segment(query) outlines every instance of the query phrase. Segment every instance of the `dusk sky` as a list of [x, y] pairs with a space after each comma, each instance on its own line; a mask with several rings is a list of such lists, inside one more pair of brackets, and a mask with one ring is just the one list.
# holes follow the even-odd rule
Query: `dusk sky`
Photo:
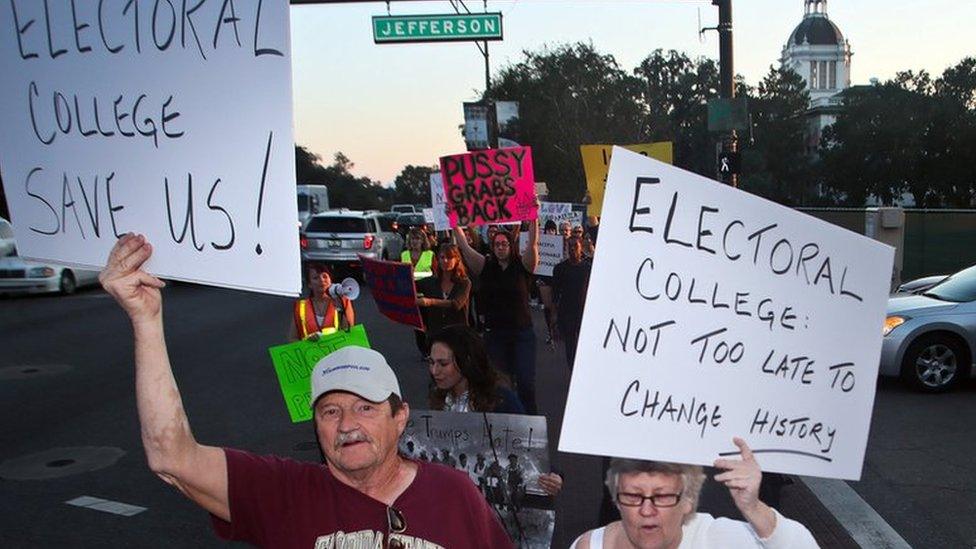
[[[458, 126], [463, 123], [461, 102], [475, 100], [484, 86], [484, 62], [474, 43], [375, 45], [372, 40], [370, 17], [387, 14], [384, 1], [362, 4], [291, 6], [295, 131], [295, 142], [308, 148], [329, 165], [336, 151], [343, 151], [355, 164], [354, 173], [390, 184], [405, 164], [434, 165], [440, 156], [465, 150]], [[630, 71], [655, 48], [674, 49], [696, 56], [718, 57], [718, 37], [710, 31], [700, 43], [697, 31], [699, 12], [703, 26], [716, 26], [717, 10], [708, 0], [600, 1], [488, 1], [488, 11], [502, 11], [505, 41], [489, 43], [491, 74], [522, 59], [521, 51], [581, 41], [591, 42], [599, 52], [612, 54], [623, 69]], [[852, 45], [852, 84], [866, 84], [873, 77], [884, 80], [905, 69], [926, 69], [936, 75], [968, 55], [976, 55], [976, 44], [964, 28], [965, 22], [976, 21], [976, 2], [955, 0], [898, 1], [886, 0], [831, 0], [826, 11]], [[735, 70], [754, 86], [778, 59], [786, 39], [803, 17], [803, 0], [737, 0], [733, 2]], [[453, 13], [448, 1], [431, 2], [392, 2], [391, 14]], [[469, 10], [484, 11], [483, 3], [467, 1]]]

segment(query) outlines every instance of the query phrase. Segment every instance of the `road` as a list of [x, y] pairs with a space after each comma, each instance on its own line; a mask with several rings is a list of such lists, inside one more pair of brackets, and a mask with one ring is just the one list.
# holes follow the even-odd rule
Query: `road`
[[[225, 547], [211, 534], [207, 516], [147, 470], [141, 445], [134, 400], [131, 331], [123, 314], [102, 291], [94, 288], [70, 297], [29, 297], [0, 299], [0, 487], [0, 547], [102, 546], [183, 547]], [[319, 459], [310, 423], [290, 424], [266, 349], [284, 341], [291, 308], [290, 299], [189, 285], [177, 285], [165, 289], [165, 321], [171, 359], [196, 438], [202, 442], [315, 461]], [[850, 485], [912, 545], [928, 547], [974, 547], [976, 537], [976, 473], [971, 465], [976, 449], [976, 387], [971, 383], [954, 394], [930, 397], [909, 392], [897, 382], [880, 383], [863, 479]], [[600, 458], [553, 453], [553, 465], [567, 478], [563, 495], [557, 499], [557, 523], [553, 547], [565, 547], [583, 530], [596, 526], [602, 491]], [[405, 398], [417, 409], [424, 407], [428, 376], [414, 344], [411, 330], [380, 317], [367, 291], [356, 303], [357, 319], [367, 327], [372, 346], [385, 354], [398, 372]], [[561, 351], [549, 350], [539, 339], [539, 407], [549, 418], [550, 445], [555, 448], [569, 376]], [[69, 505], [64, 502], [86, 495], [147, 509], [129, 516]], [[721, 491], [711, 490], [703, 500], [704, 511], [729, 509]]]

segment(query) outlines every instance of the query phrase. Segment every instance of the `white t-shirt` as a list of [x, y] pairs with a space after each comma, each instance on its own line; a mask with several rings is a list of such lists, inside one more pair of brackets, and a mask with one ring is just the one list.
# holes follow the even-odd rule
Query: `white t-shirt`
[[[820, 548], [808, 529], [798, 522], [784, 517], [774, 510], [776, 514], [776, 528], [768, 538], [759, 538], [751, 526], [746, 522], [722, 518], [717, 518], [705, 513], [698, 513], [682, 527], [682, 539], [678, 549], [750, 548], [775, 549], [796, 548], [800, 549]], [[589, 545], [591, 549], [603, 549], [603, 541], [606, 527], [602, 527], [592, 532]], [[577, 549], [583, 535], [575, 540], [569, 549]]]

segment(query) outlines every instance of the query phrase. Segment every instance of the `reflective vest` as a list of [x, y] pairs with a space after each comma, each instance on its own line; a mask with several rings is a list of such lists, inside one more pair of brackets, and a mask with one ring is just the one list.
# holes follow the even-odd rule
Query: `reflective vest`
[[[433, 251], [429, 250], [423, 250], [416, 264], [414, 264], [414, 269], [415, 275], [418, 273], [425, 273], [421, 276], [428, 276], [432, 274], [432, 265], [434, 257]], [[401, 255], [401, 262], [406, 263], [412, 263], [411, 254], [411, 250], [404, 250]]]
[[331, 334], [337, 332], [339, 328], [339, 316], [331, 300], [327, 301], [327, 306], [324, 317], [324, 323], [328, 323], [330, 316], [333, 318], [332, 326], [319, 327], [310, 298], [296, 300], [294, 308], [294, 319], [298, 334], [303, 339], [307, 338], [311, 333], [319, 332], [325, 335]]

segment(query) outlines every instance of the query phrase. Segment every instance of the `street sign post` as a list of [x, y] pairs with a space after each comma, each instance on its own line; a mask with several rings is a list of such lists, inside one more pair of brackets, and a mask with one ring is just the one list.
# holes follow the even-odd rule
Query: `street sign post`
[[374, 43], [380, 44], [395, 43], [469, 41], [497, 41], [503, 39], [502, 13], [477, 13], [471, 14], [398, 15], [394, 16], [373, 16], [372, 20]]

